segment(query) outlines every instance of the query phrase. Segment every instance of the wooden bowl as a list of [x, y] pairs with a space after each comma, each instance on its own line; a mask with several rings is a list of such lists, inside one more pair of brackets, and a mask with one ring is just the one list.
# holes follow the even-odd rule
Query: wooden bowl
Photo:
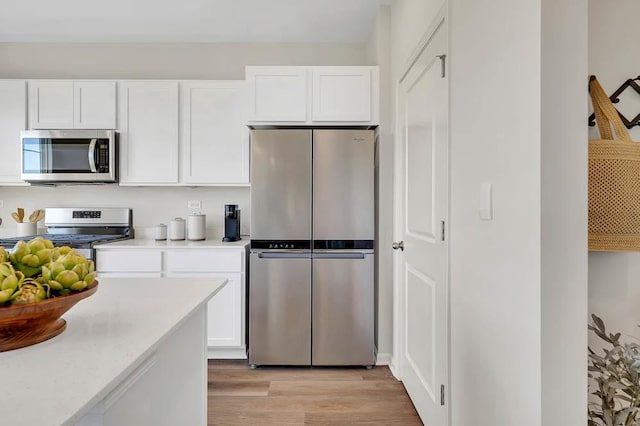
[[90, 287], [80, 292], [75, 292], [68, 295], [28, 304], [0, 307], [0, 352], [16, 349], [36, 344], [56, 336], [64, 331], [66, 327], [66, 321], [60, 317], [79, 301], [92, 295], [97, 291], [98, 282], [94, 281]]

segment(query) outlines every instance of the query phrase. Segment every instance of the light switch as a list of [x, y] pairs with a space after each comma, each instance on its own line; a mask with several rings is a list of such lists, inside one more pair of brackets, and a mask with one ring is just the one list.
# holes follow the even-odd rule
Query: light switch
[[482, 220], [492, 220], [493, 216], [492, 195], [492, 183], [482, 183], [480, 191], [479, 210], [479, 215]]

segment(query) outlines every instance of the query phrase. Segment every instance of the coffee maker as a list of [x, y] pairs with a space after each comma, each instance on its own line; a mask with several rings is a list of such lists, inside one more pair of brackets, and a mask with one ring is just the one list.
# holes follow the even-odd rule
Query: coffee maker
[[228, 242], [237, 241], [241, 239], [240, 234], [240, 209], [238, 209], [238, 205], [225, 205], [225, 234], [222, 240], [224, 242]]

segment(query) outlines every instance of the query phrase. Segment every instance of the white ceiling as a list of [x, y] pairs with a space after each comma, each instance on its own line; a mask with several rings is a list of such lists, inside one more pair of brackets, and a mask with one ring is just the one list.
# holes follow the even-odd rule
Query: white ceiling
[[378, 8], [381, 4], [390, 4], [392, 0], [25, 0], [19, 1], [5, 0], [0, 15], [0, 42], [363, 42], [368, 35]]

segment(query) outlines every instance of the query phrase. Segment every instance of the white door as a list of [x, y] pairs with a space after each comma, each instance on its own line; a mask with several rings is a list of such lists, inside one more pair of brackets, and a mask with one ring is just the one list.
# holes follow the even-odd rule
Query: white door
[[446, 27], [442, 21], [399, 83], [398, 96], [398, 134], [400, 138], [396, 153], [396, 242], [403, 241], [404, 251], [396, 249], [394, 260], [397, 302], [396, 352], [399, 356], [399, 374], [424, 424], [443, 426], [448, 425], [448, 410], [445, 405], [448, 381], [448, 245], [444, 229], [448, 214], [448, 84], [444, 72], [444, 55], [447, 50]]

